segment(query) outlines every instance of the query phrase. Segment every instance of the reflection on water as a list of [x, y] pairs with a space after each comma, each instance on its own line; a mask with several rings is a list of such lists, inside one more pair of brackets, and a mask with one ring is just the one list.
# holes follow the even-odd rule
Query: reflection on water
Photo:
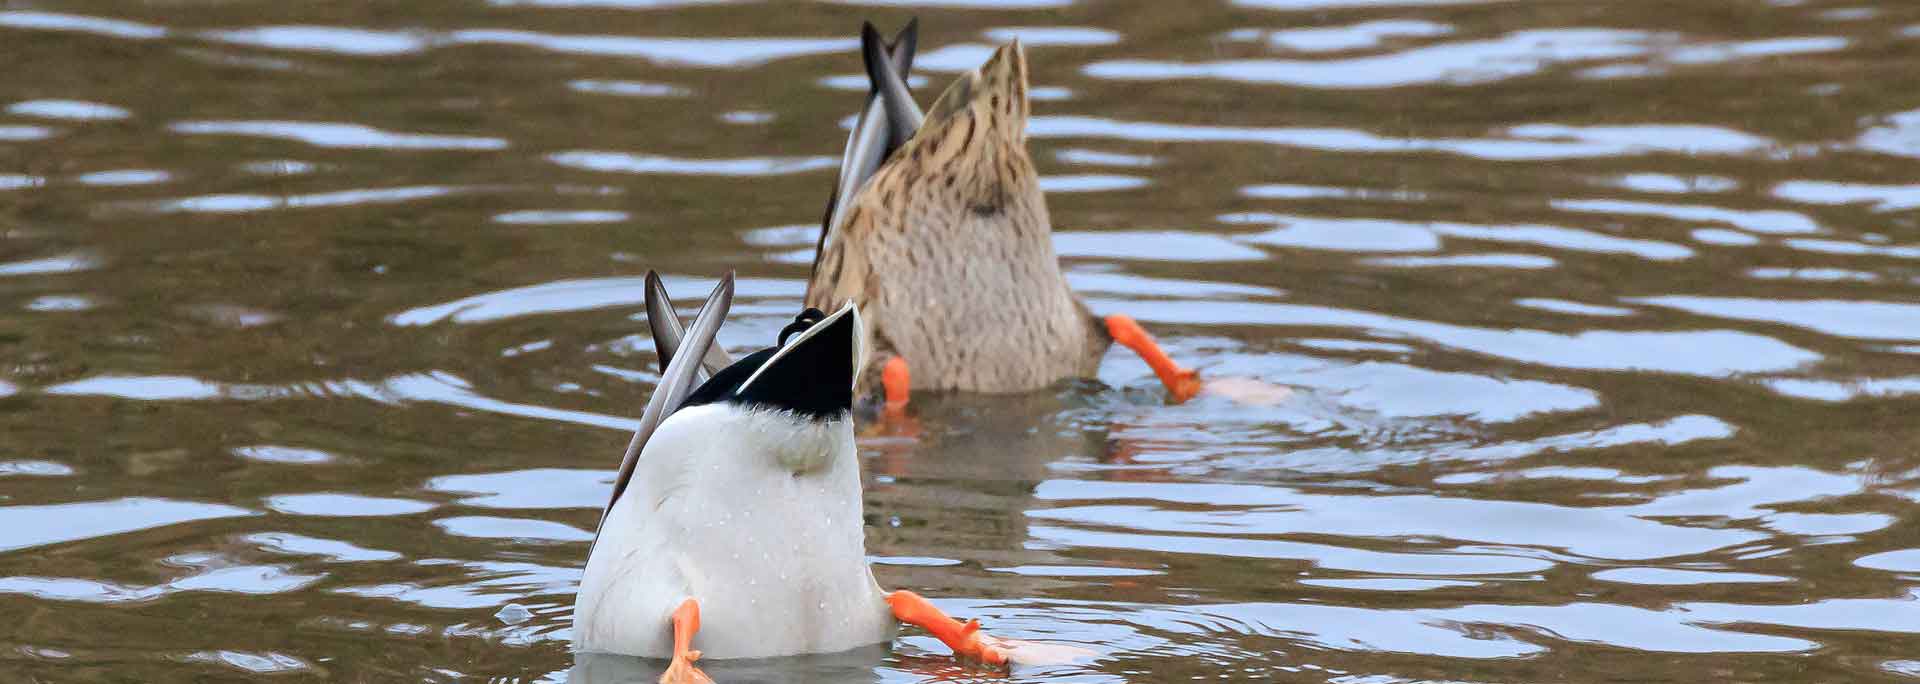
[[[727, 269], [740, 270], [734, 317], [719, 341], [735, 353], [771, 342], [801, 299], [820, 209], [865, 81], [853, 32], [866, 17], [889, 29], [917, 13], [924, 29], [913, 83], [923, 103], [1005, 39], [1027, 44], [1034, 73], [1032, 139], [1066, 276], [1096, 313], [1129, 313], [1209, 377], [1284, 385], [1284, 401], [1239, 403], [1215, 394], [1169, 407], [1144, 363], [1116, 352], [1092, 380], [1019, 397], [917, 397], [915, 436], [877, 430], [863, 440], [869, 555], [884, 586], [914, 589], [1006, 636], [1084, 646], [1097, 656], [1015, 673], [1022, 682], [1700, 681], [1870, 681], [1920, 678], [1920, 549], [1913, 538], [1920, 487], [1913, 414], [1920, 391], [1920, 103], [1908, 88], [1920, 6], [1899, 2], [1524, 3], [1483, 0], [1234, 0], [1196, 5], [1045, 0], [862, 0], [782, 6], [745, 0], [473, 0], [384, 7], [240, 2], [177, 11], [64, 3], [0, 10], [0, 31], [21, 63], [0, 106], [0, 307], [0, 410], [11, 445], [0, 457], [0, 605], [13, 609], [0, 670], [32, 679], [194, 680], [282, 675], [344, 681], [652, 681], [660, 663], [568, 654], [572, 599], [616, 456], [657, 378], [639, 274], [660, 267], [684, 311]], [[709, 664], [720, 682], [928, 682], [978, 678], [923, 634], [905, 633], [889, 647], [800, 659]]]

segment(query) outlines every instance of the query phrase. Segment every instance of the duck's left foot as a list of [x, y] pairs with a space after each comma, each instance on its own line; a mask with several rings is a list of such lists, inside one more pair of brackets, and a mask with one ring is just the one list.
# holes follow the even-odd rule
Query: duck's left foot
[[693, 664], [702, 654], [690, 648], [692, 636], [699, 630], [699, 610], [697, 601], [689, 597], [672, 614], [671, 620], [674, 637], [674, 651], [670, 665], [658, 680], [659, 684], [713, 684], [713, 680]]
[[884, 394], [884, 412], [888, 418], [903, 417], [910, 397], [911, 375], [908, 364], [903, 357], [892, 356], [885, 362], [882, 372], [882, 383]]
[[1166, 387], [1174, 403], [1183, 403], [1200, 393], [1202, 385], [1196, 370], [1185, 368], [1174, 362], [1144, 329], [1131, 317], [1119, 313], [1107, 317], [1105, 321], [1110, 335], [1115, 341], [1137, 353], [1153, 370]]
[[1008, 666], [1009, 656], [990, 637], [980, 634], [980, 626], [977, 620], [970, 620], [963, 623], [949, 616], [922, 597], [910, 591], [894, 591], [886, 596], [896, 618], [902, 622], [921, 627], [952, 649], [957, 657], [1000, 667]]

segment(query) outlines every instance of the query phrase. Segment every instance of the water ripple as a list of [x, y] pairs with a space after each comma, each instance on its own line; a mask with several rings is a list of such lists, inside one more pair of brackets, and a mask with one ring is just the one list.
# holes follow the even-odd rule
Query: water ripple
[[286, 139], [326, 148], [369, 148], [415, 150], [499, 150], [508, 147], [507, 140], [486, 137], [406, 133], [395, 133], [359, 124], [319, 122], [253, 120], [249, 121], [185, 121], [169, 124], [168, 128], [174, 132], [193, 135], [232, 135]]

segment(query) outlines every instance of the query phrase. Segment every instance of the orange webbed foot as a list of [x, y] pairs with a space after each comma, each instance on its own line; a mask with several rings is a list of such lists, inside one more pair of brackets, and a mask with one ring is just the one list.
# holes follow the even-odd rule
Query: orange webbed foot
[[1202, 384], [1198, 377], [1197, 371], [1183, 367], [1173, 361], [1145, 330], [1131, 317], [1121, 314], [1107, 316], [1106, 323], [1109, 334], [1115, 341], [1138, 354], [1153, 370], [1166, 387], [1174, 403], [1183, 403], [1200, 393]]
[[694, 650], [677, 656], [673, 659], [668, 668], [659, 678], [659, 684], [714, 684], [712, 679], [692, 663], [700, 657], [700, 651]]
[[882, 384], [884, 392], [884, 410], [888, 417], [903, 417], [910, 397], [911, 375], [908, 364], [903, 357], [893, 356], [885, 362], [882, 372]]
[[659, 684], [713, 684], [713, 680], [693, 664], [701, 655], [700, 651], [690, 649], [692, 636], [698, 631], [700, 624], [698, 602], [689, 597], [672, 613], [671, 622], [674, 638], [674, 652], [668, 668], [659, 678]]
[[1010, 662], [1007, 653], [980, 633], [980, 625], [976, 619], [962, 622], [949, 616], [922, 597], [910, 591], [891, 592], [886, 598], [896, 618], [902, 622], [923, 628], [954, 651], [956, 657], [1000, 667], [1006, 666]]

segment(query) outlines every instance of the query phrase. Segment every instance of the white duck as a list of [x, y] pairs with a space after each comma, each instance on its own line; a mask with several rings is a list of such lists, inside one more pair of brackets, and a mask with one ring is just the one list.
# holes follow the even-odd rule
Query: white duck
[[851, 414], [854, 384], [867, 353], [860, 316], [851, 303], [829, 316], [810, 308], [783, 330], [778, 344], [731, 363], [713, 341], [731, 303], [733, 276], [725, 277], [684, 332], [656, 275], [648, 273], [648, 315], [664, 371], [626, 453], [587, 564], [575, 608], [574, 637], [576, 650], [673, 659], [661, 683], [686, 684], [711, 681], [692, 664], [697, 658], [757, 658], [840, 651], [893, 639], [899, 621], [922, 626], [962, 656], [1000, 666], [1009, 660], [1002, 643], [979, 635], [977, 622], [959, 623], [911, 592], [883, 592], [865, 560], [861, 487]]

